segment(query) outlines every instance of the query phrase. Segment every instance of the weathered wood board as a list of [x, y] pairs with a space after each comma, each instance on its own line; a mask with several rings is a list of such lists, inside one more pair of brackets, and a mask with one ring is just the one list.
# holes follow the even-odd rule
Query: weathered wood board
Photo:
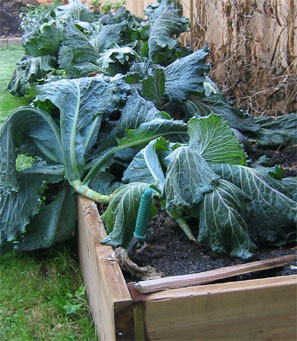
[[169, 289], [153, 293], [143, 294], [139, 293], [133, 284], [127, 285], [120, 269], [113, 255], [113, 251], [111, 247], [100, 244], [100, 240], [105, 237], [106, 233], [95, 204], [90, 200], [80, 196], [78, 200], [79, 226], [79, 239], [80, 261], [91, 310], [100, 341], [127, 340], [255, 340], [297, 340], [297, 324], [296, 320], [297, 304], [297, 275], [243, 281], [191, 286], [183, 288]]

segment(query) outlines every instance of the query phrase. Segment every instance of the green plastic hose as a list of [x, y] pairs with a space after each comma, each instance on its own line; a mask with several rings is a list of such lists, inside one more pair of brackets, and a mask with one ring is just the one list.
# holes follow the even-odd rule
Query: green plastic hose
[[150, 213], [152, 202], [152, 194], [153, 192], [151, 188], [147, 188], [144, 192], [141, 197], [140, 203], [138, 211], [135, 229], [134, 234], [133, 236], [138, 239], [144, 239], [146, 236], [147, 227], [150, 215]]

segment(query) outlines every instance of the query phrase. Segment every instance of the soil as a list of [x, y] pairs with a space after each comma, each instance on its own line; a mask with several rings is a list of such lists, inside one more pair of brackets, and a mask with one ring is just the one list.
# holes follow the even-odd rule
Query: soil
[[[144, 244], [137, 250], [133, 260], [140, 266], [150, 265], [160, 270], [166, 276], [171, 276], [195, 273], [247, 262], [238, 258], [231, 258], [228, 256], [215, 253], [188, 239], [179, 227], [176, 222], [163, 211], [152, 219], [148, 226], [147, 235]], [[293, 246], [289, 247], [270, 248], [263, 246], [256, 251], [254, 258], [248, 261], [253, 261], [297, 253]], [[271, 276], [279, 276], [297, 273], [297, 261], [293, 263], [281, 268], [263, 271], [261, 273], [238, 276], [238, 279], [257, 278]]]
[[284, 177], [297, 177], [297, 145], [292, 145], [282, 150], [278, 150], [260, 149], [252, 148], [247, 151], [249, 158], [253, 161], [257, 160], [260, 157], [264, 155], [269, 159], [269, 164], [268, 162], [267, 167], [272, 167], [276, 165], [280, 165], [284, 170]]
[[21, 9], [29, 5], [36, 5], [38, 4], [37, 0], [1, 0], [0, 5], [0, 38], [15, 37], [20, 37], [22, 34], [22, 30], [20, 26], [20, 19], [19, 14], [21, 13]]

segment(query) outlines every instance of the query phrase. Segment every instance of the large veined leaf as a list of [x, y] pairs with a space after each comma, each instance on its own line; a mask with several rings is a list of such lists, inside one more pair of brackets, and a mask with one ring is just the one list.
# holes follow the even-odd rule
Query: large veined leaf
[[40, 209], [42, 204], [41, 198], [44, 194], [47, 183], [57, 183], [64, 179], [64, 174], [57, 174], [56, 169], [49, 169], [47, 166], [46, 175], [45, 172], [41, 174], [39, 169], [37, 175], [33, 169], [24, 170], [18, 174], [18, 182], [19, 188], [17, 192], [13, 191], [9, 193], [0, 192], [0, 249], [7, 242], [12, 242], [25, 232], [26, 228], [30, 221]]
[[124, 22], [106, 25], [103, 26], [99, 34], [96, 39], [95, 46], [98, 52], [102, 53], [108, 49], [113, 47], [117, 44], [121, 46], [124, 39], [123, 35], [127, 29], [127, 25], [125, 21]]
[[150, 61], [146, 59], [144, 62], [136, 63], [133, 64], [128, 72], [125, 77], [125, 81], [129, 84], [133, 84], [138, 87], [140, 82], [145, 78], [151, 73], [152, 65]]
[[219, 178], [211, 169], [203, 157], [197, 152], [188, 146], [182, 146], [173, 151], [167, 158], [171, 161], [167, 170], [165, 183], [166, 205], [166, 210], [172, 210], [184, 207], [191, 207], [195, 204], [198, 204], [203, 198], [205, 194], [211, 192], [214, 188], [214, 186]]
[[137, 129], [127, 129], [126, 136], [120, 139], [117, 139], [117, 146], [111, 147], [104, 153], [102, 153], [92, 161], [92, 168], [86, 176], [84, 180], [86, 182], [90, 180], [96, 173], [100, 171], [104, 171], [113, 161], [113, 156], [120, 151], [129, 148], [140, 148], [144, 146], [151, 141], [161, 136], [166, 136], [169, 138], [173, 136], [176, 138], [180, 135], [186, 135], [187, 125], [181, 121], [177, 121], [166, 119], [154, 119], [154, 120], [147, 122], [142, 123]]
[[109, 195], [111, 194], [122, 185], [121, 182], [118, 181], [114, 175], [108, 172], [97, 172], [92, 178], [90, 182], [89, 183], [89, 187], [91, 188], [95, 191], [99, 193], [103, 193]]
[[152, 74], [151, 74], [144, 79], [143, 78], [142, 85], [142, 95], [147, 99], [151, 101], [155, 104], [157, 108], [161, 109], [163, 104], [164, 99], [165, 83], [165, 76], [163, 68], [154, 68]]
[[189, 23], [188, 19], [179, 17], [180, 10], [176, 9], [169, 9], [163, 13], [153, 22], [150, 33], [149, 38], [148, 44], [149, 48], [149, 56], [151, 60], [154, 60], [155, 55], [163, 49], [167, 49], [172, 50], [178, 46], [178, 41], [172, 37], [175, 35], [177, 37], [183, 32], [185, 32]]
[[165, 184], [165, 178], [164, 173], [161, 166], [158, 155], [158, 151], [163, 150], [168, 150], [168, 143], [163, 137], [152, 141], [135, 156], [133, 160], [125, 171], [122, 181], [127, 182], [140, 182], [155, 185], [160, 189], [160, 192], [162, 192]]
[[297, 221], [297, 203], [291, 199], [280, 191], [281, 185], [281, 181], [275, 179], [269, 176], [266, 172], [238, 165], [226, 165], [214, 165], [212, 169], [224, 179], [231, 182], [237, 186], [252, 199], [248, 206], [248, 214], [247, 218], [251, 225], [250, 232], [253, 236], [253, 241], [279, 243], [287, 241], [288, 234], [295, 230]]
[[204, 200], [199, 206], [199, 229], [198, 242], [210, 248], [214, 251], [220, 253], [228, 253], [232, 256], [239, 257], [243, 259], [250, 258], [255, 248], [255, 246], [250, 239], [245, 221], [241, 214], [241, 207], [244, 201], [248, 199], [247, 195], [241, 191], [238, 187], [227, 181], [223, 180], [219, 180], [218, 184], [214, 188], [212, 192], [205, 194]]
[[147, 122], [142, 123], [137, 129], [129, 129], [125, 137], [118, 140], [119, 145], [121, 148], [125, 147], [134, 146], [138, 146], [147, 143], [153, 139], [157, 138], [161, 136], [169, 136], [182, 134], [186, 134], [187, 125], [181, 121], [176, 120], [162, 119], [154, 119], [154, 120]]
[[58, 58], [58, 52], [62, 41], [64, 36], [64, 30], [62, 25], [59, 21], [55, 20], [51, 20], [43, 24], [34, 32], [29, 39], [25, 42], [24, 47], [26, 54], [36, 57], [41, 56], [50, 55]]
[[297, 202], [297, 178], [295, 177], [289, 177], [282, 179], [281, 184], [282, 192], [296, 202]]
[[1, 151], [0, 158], [0, 192], [7, 193], [19, 190], [19, 183], [18, 175], [15, 164], [16, 160], [16, 149], [21, 148], [23, 152], [33, 156], [39, 155], [50, 160], [54, 163], [62, 163], [62, 151], [59, 131], [53, 119], [46, 113], [32, 107], [21, 107], [10, 114], [1, 127], [0, 132], [0, 147]]
[[245, 164], [245, 154], [243, 150], [239, 145], [237, 140], [229, 126], [228, 122], [223, 121], [222, 117], [213, 114], [207, 117], [195, 117], [190, 120], [188, 133], [190, 137], [189, 146], [196, 150], [200, 154], [202, 155], [207, 162], [212, 163]]
[[258, 148], [277, 148], [281, 146], [283, 148], [297, 143], [297, 114], [293, 113], [293, 114], [282, 115], [278, 117], [259, 117], [255, 119], [255, 122], [261, 126], [260, 130], [258, 132], [255, 137], [251, 137], [251, 141], [256, 141]]
[[211, 95], [210, 97], [202, 96], [191, 94], [180, 106], [181, 110], [187, 114], [190, 117], [197, 115], [200, 116], [206, 116], [212, 113], [219, 115], [222, 115], [225, 119], [229, 121], [231, 127], [239, 130], [245, 132], [256, 132], [260, 129], [259, 125], [255, 123], [252, 117], [247, 118], [243, 118], [241, 112], [237, 109], [233, 107], [228, 103], [224, 99], [221, 95]]
[[132, 90], [132, 94], [129, 96], [127, 98], [126, 104], [122, 110], [120, 118], [117, 124], [107, 136], [101, 134], [98, 139], [99, 147], [96, 151], [96, 155], [97, 154], [103, 151], [105, 152], [109, 147], [117, 145], [116, 138], [124, 137], [127, 129], [135, 129], [139, 127], [142, 123], [151, 121], [155, 119], [169, 119], [170, 117], [167, 113], [161, 112], [154, 106], [153, 102], [145, 100], [136, 90]]
[[179, 59], [173, 62], [173, 63], [166, 67], [165, 72], [165, 94], [168, 95], [170, 101], [174, 101], [181, 102], [192, 92], [199, 93], [203, 93], [204, 89], [205, 73], [209, 72], [210, 65], [205, 63], [206, 58], [208, 54], [208, 48], [197, 50], [197, 51], [185, 57]]
[[52, 56], [47, 55], [40, 57], [25, 57], [19, 62], [9, 83], [7, 87], [10, 93], [16, 96], [23, 96], [28, 93], [32, 85], [42, 78], [55, 67], [56, 63], [56, 58]]
[[[160, 120], [164, 120], [167, 122], [169, 131], [170, 133], [172, 128], [171, 123], [168, 124], [169, 115], [164, 112], [160, 112], [151, 101], [148, 101], [141, 97], [137, 91], [132, 91], [132, 94], [128, 97], [125, 105], [122, 111], [120, 119], [118, 123], [113, 130], [109, 133], [107, 137], [103, 135], [104, 139], [99, 139], [99, 147], [96, 151], [96, 157], [88, 164], [88, 168], [92, 167], [99, 161], [105, 158], [107, 162], [101, 163], [100, 170], [103, 170], [113, 162], [113, 158], [106, 158], [106, 155], [114, 155], [118, 158], [121, 158], [123, 154], [131, 147], [123, 145], [123, 148], [115, 149], [118, 145], [117, 139], [125, 137], [127, 129], [128, 130], [139, 128], [141, 124], [146, 122], [149, 126], [149, 122], [156, 119]], [[161, 134], [157, 134], [147, 140], [149, 141], [152, 139], [157, 138]], [[142, 134], [145, 129], [141, 128], [136, 134]], [[166, 133], [166, 131], [160, 125], [160, 131]], [[151, 131], [157, 127], [154, 126], [148, 129]], [[137, 146], [138, 139], [136, 137], [135, 142]], [[131, 158], [129, 161], [135, 156], [135, 151]], [[184, 130], [187, 126], [183, 124]], [[92, 177], [96, 176], [94, 171]], [[96, 169], [97, 172], [100, 168]]]
[[33, 250], [43, 248], [48, 248], [55, 243], [67, 240], [74, 234], [77, 218], [76, 205], [76, 201], [73, 195], [73, 190], [69, 187], [64, 187], [58, 194], [56, 199], [49, 204], [42, 207], [38, 214], [34, 216], [30, 224], [26, 229], [26, 234], [22, 237], [20, 242], [16, 243], [15, 249], [20, 250]]
[[70, 3], [62, 6], [59, 6], [56, 10], [56, 14], [58, 18], [71, 19], [78, 21], [89, 22], [89, 23], [93, 22], [95, 18], [95, 14], [89, 10], [87, 6], [83, 5], [80, 1], [76, 0], [72, 0]]
[[149, 187], [149, 184], [140, 183], [131, 183], [119, 188], [113, 195], [113, 197], [107, 209], [102, 216], [104, 222], [109, 235], [101, 241], [101, 243], [110, 245], [127, 247], [132, 238], [134, 232], [136, 219], [140, 202], [141, 196], [145, 189]]
[[126, 46], [124, 47], [117, 47], [109, 49], [102, 53], [99, 58], [97, 62], [100, 68], [110, 75], [114, 75], [118, 73], [124, 74], [128, 71], [130, 64], [134, 61], [137, 56], [136, 52], [131, 48]]
[[122, 98], [121, 90], [117, 82], [110, 82], [105, 78], [83, 78], [72, 80], [63, 80], [38, 87], [37, 99], [41, 101], [49, 100], [60, 109], [60, 121], [61, 137], [65, 169], [66, 175], [69, 181], [80, 179], [85, 171], [86, 156], [94, 145], [101, 123], [103, 113], [107, 114], [117, 109], [117, 105]]
[[134, 91], [131, 96], [128, 97], [126, 104], [124, 108], [120, 119], [119, 124], [121, 130], [130, 129], [135, 129], [139, 127], [143, 123], [151, 121], [155, 119], [167, 119], [171, 117], [163, 112], [160, 112], [155, 106], [153, 102], [146, 100], [136, 91]]
[[159, 0], [156, 2], [154, 2], [148, 5], [146, 9], [145, 8], [144, 13], [148, 18], [150, 23], [152, 24], [165, 12], [169, 10], [172, 10], [176, 8], [176, 1], [174, 0]]
[[[89, 73], [99, 69], [96, 62], [99, 55], [97, 51], [91, 44], [87, 36], [77, 29], [73, 23], [69, 22], [67, 25], [67, 28], [65, 32], [65, 37], [61, 46], [59, 53], [59, 63], [60, 67], [65, 69], [67, 73], [68, 77], [78, 77], [85, 76]], [[88, 65], [88, 68], [85, 66]]]

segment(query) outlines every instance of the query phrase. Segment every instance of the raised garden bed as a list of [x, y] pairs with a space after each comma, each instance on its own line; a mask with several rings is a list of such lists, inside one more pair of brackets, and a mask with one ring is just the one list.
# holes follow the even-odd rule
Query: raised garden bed
[[[96, 205], [94, 202], [81, 196], [78, 200], [80, 261], [87, 290], [90, 307], [100, 340], [218, 340], [222, 339], [235, 340], [263, 340], [272, 339], [291, 340], [296, 339], [296, 309], [297, 275], [273, 277], [241, 281], [189, 286], [172, 289], [166, 289], [150, 293], [141, 293], [135, 289], [135, 284], [127, 284], [117, 261], [113, 255], [113, 248], [109, 246], [100, 244], [100, 240], [107, 236]], [[144, 287], [146, 282], [141, 282]]]

